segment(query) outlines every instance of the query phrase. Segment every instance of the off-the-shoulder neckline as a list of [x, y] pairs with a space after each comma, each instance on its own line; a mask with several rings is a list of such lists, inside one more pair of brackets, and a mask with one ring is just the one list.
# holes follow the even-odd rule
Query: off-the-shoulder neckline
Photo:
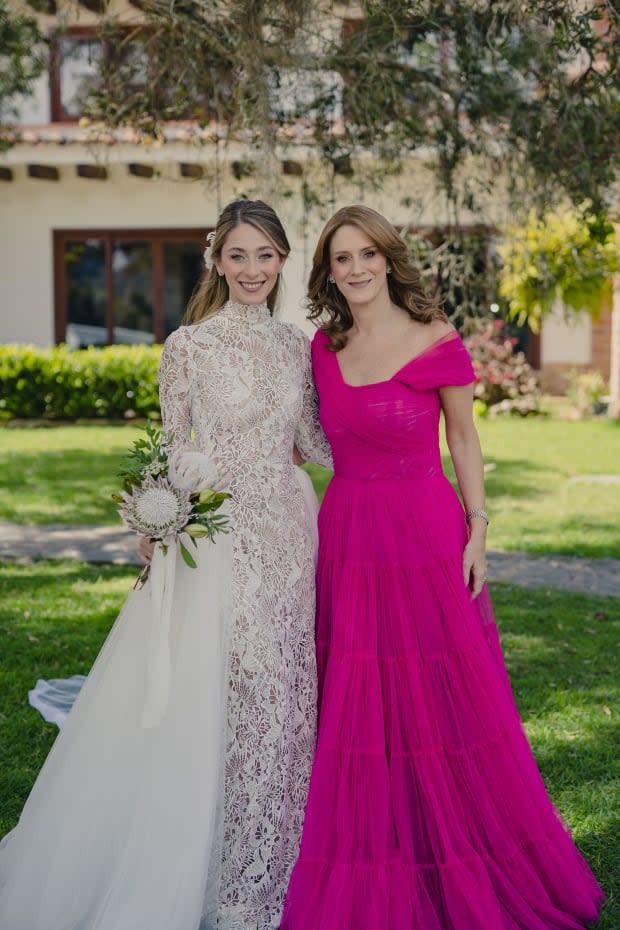
[[[344, 379], [338, 358], [337, 353], [329, 352], [333, 357], [337, 373], [342, 384], [348, 388], [355, 389], [375, 387], [387, 384], [395, 380], [410, 366], [434, 349], [439, 347], [443, 343], [459, 338], [458, 330], [454, 329], [440, 337], [426, 347], [411, 358], [388, 378], [377, 381], [359, 385], [355, 385], [351, 384]], [[325, 333], [327, 340], [330, 338]]]

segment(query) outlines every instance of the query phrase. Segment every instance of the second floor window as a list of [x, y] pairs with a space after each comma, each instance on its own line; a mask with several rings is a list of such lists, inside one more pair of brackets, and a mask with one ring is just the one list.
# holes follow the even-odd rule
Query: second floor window
[[154, 71], [154, 53], [152, 36], [142, 30], [120, 30], [108, 35], [87, 27], [75, 27], [56, 37], [53, 43], [51, 77], [52, 105], [52, 121], [76, 121], [87, 112], [87, 102], [105, 89], [107, 73], [113, 72], [122, 73], [126, 93], [145, 90], [149, 85]]
[[82, 116], [90, 116], [113, 124], [142, 122], [147, 114], [155, 120], [226, 118], [230, 111], [233, 94], [233, 78], [225, 50], [212, 49], [204, 58], [179, 53], [184, 41], [181, 33], [157, 32], [148, 27], [98, 27], [72, 27], [55, 37], [52, 43], [51, 76], [52, 122], [78, 121]]

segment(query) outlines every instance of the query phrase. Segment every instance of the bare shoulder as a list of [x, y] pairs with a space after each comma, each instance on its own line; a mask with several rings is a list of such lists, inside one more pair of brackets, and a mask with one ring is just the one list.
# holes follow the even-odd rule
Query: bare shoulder
[[454, 326], [449, 322], [441, 319], [437, 319], [424, 326], [429, 344], [438, 340], [451, 333], [456, 331]]
[[437, 319], [427, 323], [423, 323], [419, 321], [411, 321], [409, 347], [413, 353], [421, 352], [451, 333], [456, 331], [452, 324], [444, 320]]

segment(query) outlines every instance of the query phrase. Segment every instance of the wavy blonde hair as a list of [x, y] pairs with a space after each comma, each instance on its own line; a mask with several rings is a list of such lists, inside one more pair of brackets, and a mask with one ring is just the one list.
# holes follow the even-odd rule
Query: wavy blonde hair
[[447, 321], [447, 317], [437, 300], [427, 294], [422, 284], [420, 273], [410, 259], [406, 244], [392, 224], [374, 209], [361, 205], [352, 205], [340, 209], [329, 219], [320, 236], [313, 257], [313, 266], [309, 277], [308, 290], [309, 319], [316, 322], [320, 329], [330, 336], [332, 350], [337, 352], [345, 346], [347, 332], [353, 324], [353, 317], [346, 300], [336, 286], [329, 283], [329, 277], [331, 273], [330, 248], [332, 238], [338, 229], [345, 225], [355, 226], [368, 236], [387, 260], [392, 273], [387, 277], [389, 294], [392, 302], [406, 311], [412, 319], [425, 324], [437, 319]]
[[[229, 300], [229, 289], [225, 277], [219, 275], [215, 266], [215, 260], [220, 258], [223, 246], [230, 232], [241, 224], [249, 224], [267, 237], [282, 258], [286, 258], [290, 252], [290, 245], [280, 219], [272, 207], [260, 200], [253, 201], [243, 200], [230, 203], [225, 207], [217, 221], [215, 228], [215, 236], [211, 245], [211, 257], [213, 261], [211, 268], [206, 268], [188, 303], [182, 325], [196, 323], [213, 315]], [[280, 287], [280, 275], [267, 299], [267, 303], [272, 314], [277, 304]]]

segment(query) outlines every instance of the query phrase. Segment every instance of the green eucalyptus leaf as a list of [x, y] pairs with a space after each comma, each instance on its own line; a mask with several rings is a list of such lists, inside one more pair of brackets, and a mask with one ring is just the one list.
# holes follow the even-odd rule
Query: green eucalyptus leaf
[[182, 557], [185, 563], [191, 568], [197, 568], [197, 564], [193, 557], [189, 551], [182, 542], [179, 541], [179, 544]]

